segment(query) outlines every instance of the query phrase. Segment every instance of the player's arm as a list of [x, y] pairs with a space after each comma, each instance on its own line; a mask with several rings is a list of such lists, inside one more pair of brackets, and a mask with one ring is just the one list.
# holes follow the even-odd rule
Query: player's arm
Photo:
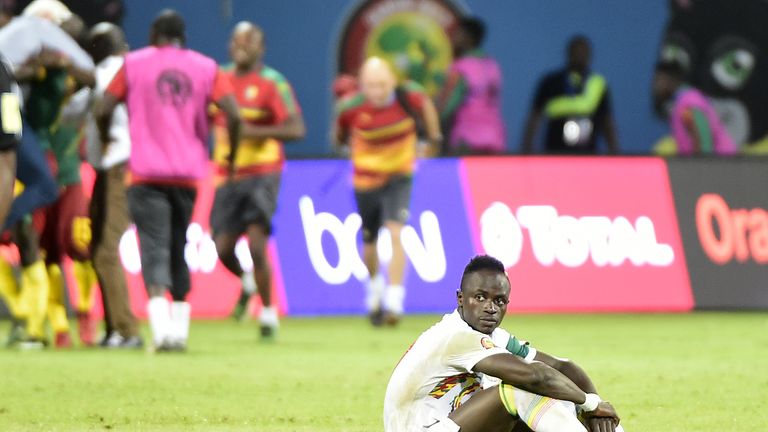
[[546, 104], [550, 98], [549, 83], [549, 77], [545, 77], [539, 82], [533, 99], [532, 106], [525, 123], [521, 149], [523, 154], [532, 154], [534, 150], [534, 140], [540, 124], [544, 116], [544, 109]]
[[600, 115], [600, 111], [603, 111], [603, 120], [601, 126], [601, 131], [605, 139], [607, 146], [608, 154], [619, 154], [619, 146], [617, 130], [615, 121], [611, 107], [611, 103], [610, 92], [606, 91], [600, 106], [598, 109], [598, 115]]
[[431, 149], [430, 155], [440, 155], [443, 138], [440, 126], [440, 121], [438, 113], [433, 103], [429, 98], [425, 98], [422, 108], [422, 114], [424, 121], [424, 127]]
[[270, 107], [276, 118], [278, 120], [275, 125], [256, 125], [245, 122], [242, 123], [241, 137], [259, 139], [271, 138], [283, 141], [293, 141], [303, 139], [306, 133], [306, 129], [302, 113], [298, 106], [293, 90], [285, 78], [279, 77], [275, 82], [275, 93], [272, 97], [270, 103]]
[[106, 149], [109, 143], [109, 131], [114, 111], [118, 104], [125, 100], [127, 93], [127, 81], [126, 77], [125, 66], [123, 66], [116, 74], [106, 89], [103, 96], [94, 109], [96, 124], [98, 129], [102, 147]]
[[440, 94], [437, 99], [437, 106], [441, 121], [445, 122], [452, 118], [455, 113], [464, 100], [466, 95], [467, 87], [466, 83], [461, 75], [457, 72], [451, 72], [448, 76], [446, 83], [442, 89]]
[[331, 127], [331, 134], [330, 138], [333, 148], [337, 154], [344, 152], [349, 143], [349, 137], [352, 119], [352, 111], [354, 106], [353, 99], [359, 97], [356, 95], [342, 98], [336, 103], [335, 110], [336, 115]]
[[530, 112], [525, 125], [522, 147], [523, 154], [532, 154], [534, 149], [534, 145], [533, 141], [542, 118], [542, 110], [534, 107]]
[[254, 125], [243, 121], [242, 127], [241, 136], [245, 138], [254, 138], [258, 139], [271, 138], [283, 141], [292, 141], [304, 138], [306, 131], [302, 114], [293, 114], [279, 124], [275, 125]]
[[210, 98], [217, 107], [224, 112], [227, 122], [228, 136], [230, 144], [230, 152], [228, 158], [229, 168], [230, 174], [234, 173], [236, 156], [239, 145], [241, 130], [241, 122], [238, 105], [235, 97], [233, 88], [231, 83], [222, 72], [217, 70]]
[[595, 386], [585, 371], [577, 364], [567, 359], [562, 359], [546, 354], [538, 350], [533, 360], [541, 362], [560, 372], [567, 377], [583, 391], [586, 393], [598, 393]]
[[689, 108], [683, 112], [683, 124], [692, 142], [695, 153], [708, 153], [712, 151], [714, 146], [713, 134], [710, 125], [702, 111], [697, 109]]
[[536, 361], [529, 363], [510, 353], [492, 355], [481, 360], [474, 366], [473, 371], [496, 377], [500, 379], [505, 383], [526, 391], [555, 399], [570, 401], [595, 418], [613, 418], [618, 425], [618, 416], [610, 403], [600, 400], [596, 394], [583, 391], [580, 387], [562, 373], [542, 362]]

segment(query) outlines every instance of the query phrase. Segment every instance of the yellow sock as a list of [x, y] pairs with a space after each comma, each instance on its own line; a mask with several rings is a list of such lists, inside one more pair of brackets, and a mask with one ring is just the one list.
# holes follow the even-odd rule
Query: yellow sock
[[97, 281], [97, 277], [91, 261], [73, 261], [73, 271], [77, 287], [76, 311], [83, 313], [87, 313], [91, 310], [93, 303], [94, 292], [93, 288]]
[[48, 300], [47, 313], [52, 330], [56, 333], [68, 332], [70, 328], [66, 313], [64, 286], [64, 277], [61, 268], [58, 264], [52, 264], [48, 266], [48, 275], [50, 287], [50, 291]]
[[41, 259], [22, 269], [22, 302], [28, 305], [27, 328], [27, 335], [34, 338], [43, 339], [44, 335], [44, 325], [48, 303], [49, 289], [49, 283], [48, 276], [45, 264]]
[[14, 274], [12, 266], [2, 258], [0, 258], [0, 294], [5, 302], [12, 316], [16, 319], [22, 319], [26, 317], [26, 312], [22, 306], [20, 299], [19, 286]]

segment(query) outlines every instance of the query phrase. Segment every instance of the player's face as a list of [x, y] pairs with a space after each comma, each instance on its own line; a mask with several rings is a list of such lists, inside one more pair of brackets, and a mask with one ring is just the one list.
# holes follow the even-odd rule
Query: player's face
[[263, 54], [263, 37], [259, 32], [249, 31], [234, 34], [230, 42], [230, 55], [233, 62], [238, 66], [244, 67], [251, 66], [261, 58]]
[[392, 97], [396, 84], [395, 79], [390, 72], [381, 67], [379, 70], [372, 70], [362, 74], [360, 80], [361, 90], [367, 100], [373, 105], [377, 107], [382, 107], [386, 106], [392, 101]]
[[480, 333], [490, 334], [499, 326], [505, 315], [507, 306], [509, 302], [510, 284], [505, 274], [488, 271], [481, 271], [472, 274], [466, 279], [464, 289], [459, 291], [457, 298], [459, 311], [465, 322]]
[[589, 45], [584, 42], [577, 42], [571, 48], [569, 54], [569, 62], [570, 68], [579, 71], [586, 71], [589, 67], [591, 60], [591, 50]]

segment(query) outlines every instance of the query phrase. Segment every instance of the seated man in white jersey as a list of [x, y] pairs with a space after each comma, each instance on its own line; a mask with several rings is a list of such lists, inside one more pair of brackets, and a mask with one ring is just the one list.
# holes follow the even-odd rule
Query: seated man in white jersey
[[388, 384], [384, 406], [385, 432], [524, 432], [605, 432], [622, 431], [617, 413], [610, 403], [601, 400], [592, 381], [582, 369], [572, 362], [554, 357], [536, 350], [498, 327], [505, 315], [510, 293], [510, 283], [503, 264], [491, 256], [479, 256], [472, 259], [464, 271], [457, 297], [457, 309], [422, 334], [409, 349], [396, 367]]

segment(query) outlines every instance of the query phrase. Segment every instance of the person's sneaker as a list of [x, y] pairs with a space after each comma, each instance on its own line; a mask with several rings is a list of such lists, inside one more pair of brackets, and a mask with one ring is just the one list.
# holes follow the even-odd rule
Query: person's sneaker
[[47, 347], [47, 341], [37, 338], [30, 337], [26, 337], [16, 345], [20, 350], [25, 351], [32, 351], [41, 350]]
[[369, 311], [368, 318], [371, 324], [375, 327], [380, 327], [384, 325], [384, 314], [382, 310], [378, 309], [370, 312]]
[[84, 312], [77, 312], [78, 326], [80, 341], [83, 346], [94, 346], [96, 337], [96, 322], [90, 313]]
[[6, 347], [11, 347], [15, 346], [26, 338], [26, 335], [23, 321], [14, 319], [11, 324], [10, 330], [6, 342]]
[[230, 315], [233, 320], [240, 322], [244, 321], [247, 317], [248, 307], [249, 302], [252, 296], [252, 293], [249, 293], [244, 290], [241, 290], [241, 293]]
[[277, 333], [277, 327], [264, 324], [260, 324], [260, 338], [262, 342], [272, 342], [275, 340]]
[[155, 352], [160, 353], [186, 352], [186, 342], [174, 339], [166, 339], [157, 346], [155, 348]]
[[121, 349], [142, 349], [144, 346], [143, 340], [138, 336], [130, 336], [132, 337], [124, 338], [119, 347]]
[[102, 346], [108, 349], [114, 349], [119, 348], [125, 339], [119, 332], [115, 331], [111, 333]]
[[391, 312], [385, 312], [383, 315], [383, 323], [388, 326], [390, 327], [394, 327], [398, 325], [401, 320], [402, 316], [403, 315], [393, 313]]

